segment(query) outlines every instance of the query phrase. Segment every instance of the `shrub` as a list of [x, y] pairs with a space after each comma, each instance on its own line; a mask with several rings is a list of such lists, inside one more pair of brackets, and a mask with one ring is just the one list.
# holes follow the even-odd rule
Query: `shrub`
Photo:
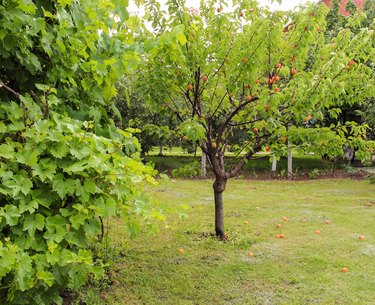
[[0, 114], [2, 121], [0, 125], [0, 169], [1, 175], [0, 198], [0, 276], [2, 287], [0, 298], [14, 304], [49, 304], [53, 302], [60, 304], [59, 290], [63, 288], [75, 289], [86, 283], [89, 277], [97, 278], [103, 275], [103, 266], [100, 261], [94, 261], [92, 253], [88, 246], [88, 238], [100, 239], [101, 225], [100, 218], [123, 215], [128, 221], [138, 208], [145, 215], [145, 202], [138, 199], [139, 194], [137, 185], [145, 179], [151, 180], [150, 169], [126, 155], [123, 151], [136, 149], [139, 145], [129, 132], [119, 131], [118, 141], [98, 136], [87, 130], [87, 122], [82, 122], [51, 112], [51, 119], [43, 119], [41, 109], [29, 99], [23, 98], [28, 109], [33, 109], [33, 116], [24, 112], [21, 106], [14, 103], [1, 103]]
[[200, 164], [197, 162], [193, 162], [188, 164], [187, 164], [177, 169], [172, 170], [172, 176], [176, 178], [189, 178], [197, 176], [200, 172]]

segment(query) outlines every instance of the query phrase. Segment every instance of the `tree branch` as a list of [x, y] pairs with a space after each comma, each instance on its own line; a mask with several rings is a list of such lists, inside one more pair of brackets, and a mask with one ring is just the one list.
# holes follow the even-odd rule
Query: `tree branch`
[[221, 139], [221, 138], [225, 130], [234, 116], [236, 115], [242, 110], [249, 104], [259, 99], [259, 97], [253, 97], [252, 99], [248, 100], [247, 100], [241, 104], [228, 115], [225, 122], [223, 124], [218, 133], [218, 134], [217, 138], [220, 143]]
[[251, 158], [254, 154], [256, 149], [260, 147], [266, 143], [265, 139], [268, 139], [268, 135], [263, 141], [260, 141], [260, 138], [257, 138], [257, 140], [255, 144], [252, 148], [230, 171], [226, 173], [226, 178], [232, 178], [238, 175], [238, 174], [245, 164], [245, 162]]

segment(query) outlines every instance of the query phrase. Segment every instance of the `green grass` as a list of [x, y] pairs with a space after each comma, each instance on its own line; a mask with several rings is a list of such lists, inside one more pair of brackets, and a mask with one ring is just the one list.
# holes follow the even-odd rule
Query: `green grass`
[[[282, 181], [259, 181], [229, 180], [225, 196], [225, 224], [229, 238], [227, 242], [221, 242], [212, 237], [213, 227], [213, 209], [211, 181], [205, 180], [165, 181], [150, 191], [152, 197], [170, 207], [188, 206], [188, 218], [182, 221], [174, 214], [167, 215], [168, 219], [157, 236], [150, 237], [144, 234], [133, 240], [126, 240], [118, 224], [111, 228], [115, 243], [125, 243], [121, 256], [118, 256], [110, 274], [113, 284], [101, 293], [101, 300], [96, 304], [150, 304], [154, 305], [201, 304], [288, 304], [375, 304], [375, 186], [366, 181], [336, 180], [321, 180], [294, 182]], [[285, 233], [286, 239], [274, 238], [279, 233]], [[367, 237], [363, 242], [357, 238], [361, 233]], [[349, 273], [341, 273], [341, 267], [348, 267]], [[289, 222], [282, 222], [282, 216], [288, 216]], [[253, 258], [246, 255], [250, 251], [254, 253]], [[332, 224], [325, 224], [325, 219], [330, 219]], [[278, 223], [283, 224], [281, 229], [275, 228]], [[185, 250], [184, 254], [177, 253], [180, 248]], [[322, 234], [313, 233], [318, 228]]]

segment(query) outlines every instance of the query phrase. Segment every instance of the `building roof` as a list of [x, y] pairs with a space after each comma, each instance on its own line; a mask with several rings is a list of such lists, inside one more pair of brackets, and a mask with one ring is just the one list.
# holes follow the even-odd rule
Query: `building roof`
[[[346, 16], [349, 16], [350, 14], [349, 12], [345, 10], [346, 5], [349, 0], [341, 0], [339, 14]], [[366, 0], [352, 0], [355, 5], [360, 9], [363, 9]], [[323, 1], [328, 7], [328, 8], [332, 9], [333, 5], [331, 0], [323, 0]]]

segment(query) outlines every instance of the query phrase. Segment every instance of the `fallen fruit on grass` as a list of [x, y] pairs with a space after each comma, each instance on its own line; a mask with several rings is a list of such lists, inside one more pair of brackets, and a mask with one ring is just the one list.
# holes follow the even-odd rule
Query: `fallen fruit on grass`
[[185, 250], [181, 248], [181, 249], [178, 250], [179, 253], [182, 254], [186, 251]]
[[283, 216], [282, 219], [284, 222], [288, 222], [288, 218], [285, 216]]
[[365, 240], [365, 236], [363, 235], [361, 235], [357, 238], [362, 241]]
[[248, 251], [247, 256], [252, 257], [254, 256], [254, 253], [253, 252], [249, 252]]
[[275, 235], [275, 238], [280, 238], [280, 235]]
[[347, 267], [343, 267], [341, 270], [341, 272], [345, 273], [348, 272], [348, 268]]
[[279, 235], [279, 238], [285, 238], [285, 235], [283, 233]]
[[315, 230], [316, 235], [317, 234], [320, 234], [321, 233], [320, 230], [316, 229], [318, 230]]
[[283, 226], [281, 224], [276, 224], [278, 225], [275, 227], [280, 228]]
[[247, 225], [248, 223], [247, 219], [246, 221], [245, 219], [244, 224]]
[[325, 224], [331, 224], [331, 221], [329, 220], [327, 220], [326, 219]]

